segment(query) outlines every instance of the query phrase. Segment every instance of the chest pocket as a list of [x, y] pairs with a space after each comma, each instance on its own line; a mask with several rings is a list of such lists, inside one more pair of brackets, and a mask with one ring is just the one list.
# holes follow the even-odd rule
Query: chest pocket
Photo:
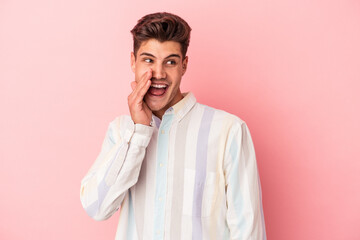
[[206, 172], [206, 175], [202, 180], [199, 176], [196, 180], [196, 171], [192, 169], [185, 169], [184, 176], [184, 182], [183, 215], [189, 216], [202, 217], [209, 217], [213, 215], [214, 210], [217, 197], [217, 191], [216, 172]]

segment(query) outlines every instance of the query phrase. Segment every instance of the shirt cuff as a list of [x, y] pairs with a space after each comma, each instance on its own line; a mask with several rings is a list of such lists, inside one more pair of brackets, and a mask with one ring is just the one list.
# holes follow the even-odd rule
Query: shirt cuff
[[154, 132], [154, 127], [141, 124], [134, 124], [134, 131], [132, 136], [130, 140], [130, 142], [139, 146], [144, 147], [146, 148], [148, 145], [152, 136], [153, 130]]

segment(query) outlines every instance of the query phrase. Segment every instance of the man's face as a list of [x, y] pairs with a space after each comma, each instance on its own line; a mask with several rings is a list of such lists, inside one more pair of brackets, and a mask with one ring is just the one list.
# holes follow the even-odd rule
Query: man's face
[[131, 64], [132, 70], [135, 74], [135, 81], [139, 82], [149, 69], [152, 69], [151, 86], [145, 95], [144, 100], [150, 109], [156, 116], [161, 117], [167, 109], [175, 104], [183, 98], [180, 89], [180, 85], [181, 79], [185, 72], [187, 67], [188, 58], [187, 56], [183, 59], [181, 52], [181, 47], [180, 43], [172, 41], [166, 41], [162, 43], [155, 39], [149, 39], [141, 44], [137, 52], [136, 61], [133, 51], [131, 54]]

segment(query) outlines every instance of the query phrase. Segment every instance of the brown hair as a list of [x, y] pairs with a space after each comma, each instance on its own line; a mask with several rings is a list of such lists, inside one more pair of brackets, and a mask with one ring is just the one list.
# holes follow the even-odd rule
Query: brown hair
[[131, 31], [133, 38], [134, 43], [133, 48], [134, 53], [136, 58], [138, 50], [143, 42], [153, 38], [161, 42], [168, 41], [174, 41], [180, 43], [183, 59], [186, 55], [187, 49], [189, 45], [190, 39], [190, 33], [191, 29], [187, 22], [178, 16], [170, 13], [164, 12], [159, 12], [146, 15], [140, 19], [138, 21], [134, 28]]

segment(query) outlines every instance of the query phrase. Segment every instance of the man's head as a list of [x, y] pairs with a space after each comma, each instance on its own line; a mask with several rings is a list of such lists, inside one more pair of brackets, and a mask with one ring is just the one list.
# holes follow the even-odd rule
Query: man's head
[[182, 76], [186, 73], [188, 58], [186, 54], [189, 45], [191, 28], [183, 19], [173, 14], [162, 12], [164, 13], [156, 13], [147, 15], [140, 19], [135, 27], [131, 31], [134, 42], [134, 49], [131, 55], [131, 65], [132, 69], [135, 74], [135, 80], [138, 84], [146, 75], [148, 71], [152, 71], [150, 77], [152, 84], [144, 97], [144, 101], [155, 115], [162, 116], [165, 111], [183, 98], [179, 88]]
[[191, 29], [187, 22], [178, 16], [170, 13], [164, 12], [159, 12], [146, 15], [140, 19], [138, 21], [135, 27], [131, 31], [133, 38], [133, 51], [136, 58], [138, 50], [142, 43], [150, 39], [155, 39], [161, 42], [168, 41], [174, 41], [179, 43], [181, 47], [182, 58], [185, 58], [188, 47], [189, 46]]

